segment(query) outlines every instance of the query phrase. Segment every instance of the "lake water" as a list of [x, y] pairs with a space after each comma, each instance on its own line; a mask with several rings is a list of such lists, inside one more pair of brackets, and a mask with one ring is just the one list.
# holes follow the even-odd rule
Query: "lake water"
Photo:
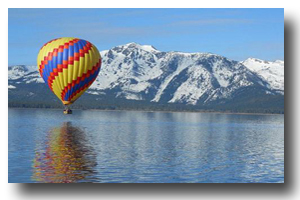
[[203, 113], [176, 113], [121, 111], [103, 111], [73, 110], [73, 115], [63, 115], [62, 110], [34, 109], [9, 109], [8, 115], [9, 121], [8, 126], [8, 182], [26, 183], [37, 182], [65, 183], [80, 182], [152, 183], [195, 182], [213, 183], [242, 182], [270, 182], [280, 183], [284, 182], [284, 115], [250, 115]]

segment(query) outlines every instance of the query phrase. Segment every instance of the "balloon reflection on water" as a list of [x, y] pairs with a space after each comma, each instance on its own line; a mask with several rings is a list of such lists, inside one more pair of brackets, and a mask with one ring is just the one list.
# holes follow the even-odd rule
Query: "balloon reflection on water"
[[33, 167], [34, 172], [32, 179], [38, 182], [55, 183], [90, 182], [93, 176], [94, 172], [93, 168], [96, 166], [96, 156], [92, 148], [88, 143], [86, 139], [85, 134], [80, 128], [72, 126], [71, 122], [63, 123], [62, 127], [57, 127], [50, 130], [46, 140], [47, 141], [40, 145], [40, 147], [36, 149], [35, 157]]

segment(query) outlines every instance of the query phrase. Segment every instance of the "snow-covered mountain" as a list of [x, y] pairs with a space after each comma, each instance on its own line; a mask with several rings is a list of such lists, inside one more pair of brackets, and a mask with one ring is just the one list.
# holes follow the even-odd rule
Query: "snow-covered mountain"
[[13, 80], [17, 80], [22, 78], [22, 80], [26, 83], [36, 82], [37, 83], [44, 83], [43, 79], [42, 79], [37, 70], [37, 66], [32, 66], [19, 65], [15, 66], [9, 66], [8, 69], [8, 79], [9, 81]]
[[[219, 55], [207, 53], [162, 52], [149, 45], [141, 45], [134, 43], [118, 46], [109, 50], [101, 51], [102, 61], [102, 68], [97, 79], [87, 92], [95, 97], [109, 95], [119, 99], [136, 100], [143, 100], [147, 102], [172, 103], [176, 103], [196, 105], [202, 105], [211, 104], [215, 102], [222, 103], [234, 100], [239, 95], [255, 96], [255, 94], [282, 95], [284, 91], [284, 61], [269, 62], [256, 59], [250, 58], [242, 62], [234, 61]], [[36, 83], [38, 84], [43, 82], [39, 75], [36, 67], [32, 66], [12, 66], [8, 68], [9, 91], [16, 90], [20, 84]]]
[[275, 90], [281, 91], [283, 94], [284, 90], [284, 61], [278, 60], [277, 60], [273, 62], [252, 58], [248, 58], [248, 59], [242, 62], [247, 68], [253, 72], [257, 73], [260, 77], [267, 81], [272, 89]]

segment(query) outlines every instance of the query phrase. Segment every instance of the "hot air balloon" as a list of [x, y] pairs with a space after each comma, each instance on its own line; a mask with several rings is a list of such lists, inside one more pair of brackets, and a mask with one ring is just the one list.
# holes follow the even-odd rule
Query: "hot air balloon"
[[86, 91], [96, 78], [100, 70], [101, 64], [101, 57], [97, 48], [88, 41], [76, 38], [68, 37], [64, 37], [52, 40], [43, 45], [38, 54], [37, 61], [38, 69], [41, 76], [54, 94], [61, 100], [65, 107], [64, 114], [71, 114], [72, 112], [68, 107], [73, 103]]

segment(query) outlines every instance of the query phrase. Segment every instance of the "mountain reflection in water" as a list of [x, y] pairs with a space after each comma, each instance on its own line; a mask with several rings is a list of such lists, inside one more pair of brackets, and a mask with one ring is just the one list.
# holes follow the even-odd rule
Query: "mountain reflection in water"
[[80, 128], [73, 126], [70, 122], [66, 122], [59, 127], [54, 128], [50, 130], [46, 137], [46, 141], [38, 144], [35, 153], [35, 157], [33, 162], [33, 166], [34, 170], [32, 179], [38, 182], [53, 183], [62, 183], [85, 182], [89, 182], [89, 177], [92, 177], [94, 173], [93, 169], [96, 165], [96, 156], [91, 146], [89, 146], [84, 133]]

